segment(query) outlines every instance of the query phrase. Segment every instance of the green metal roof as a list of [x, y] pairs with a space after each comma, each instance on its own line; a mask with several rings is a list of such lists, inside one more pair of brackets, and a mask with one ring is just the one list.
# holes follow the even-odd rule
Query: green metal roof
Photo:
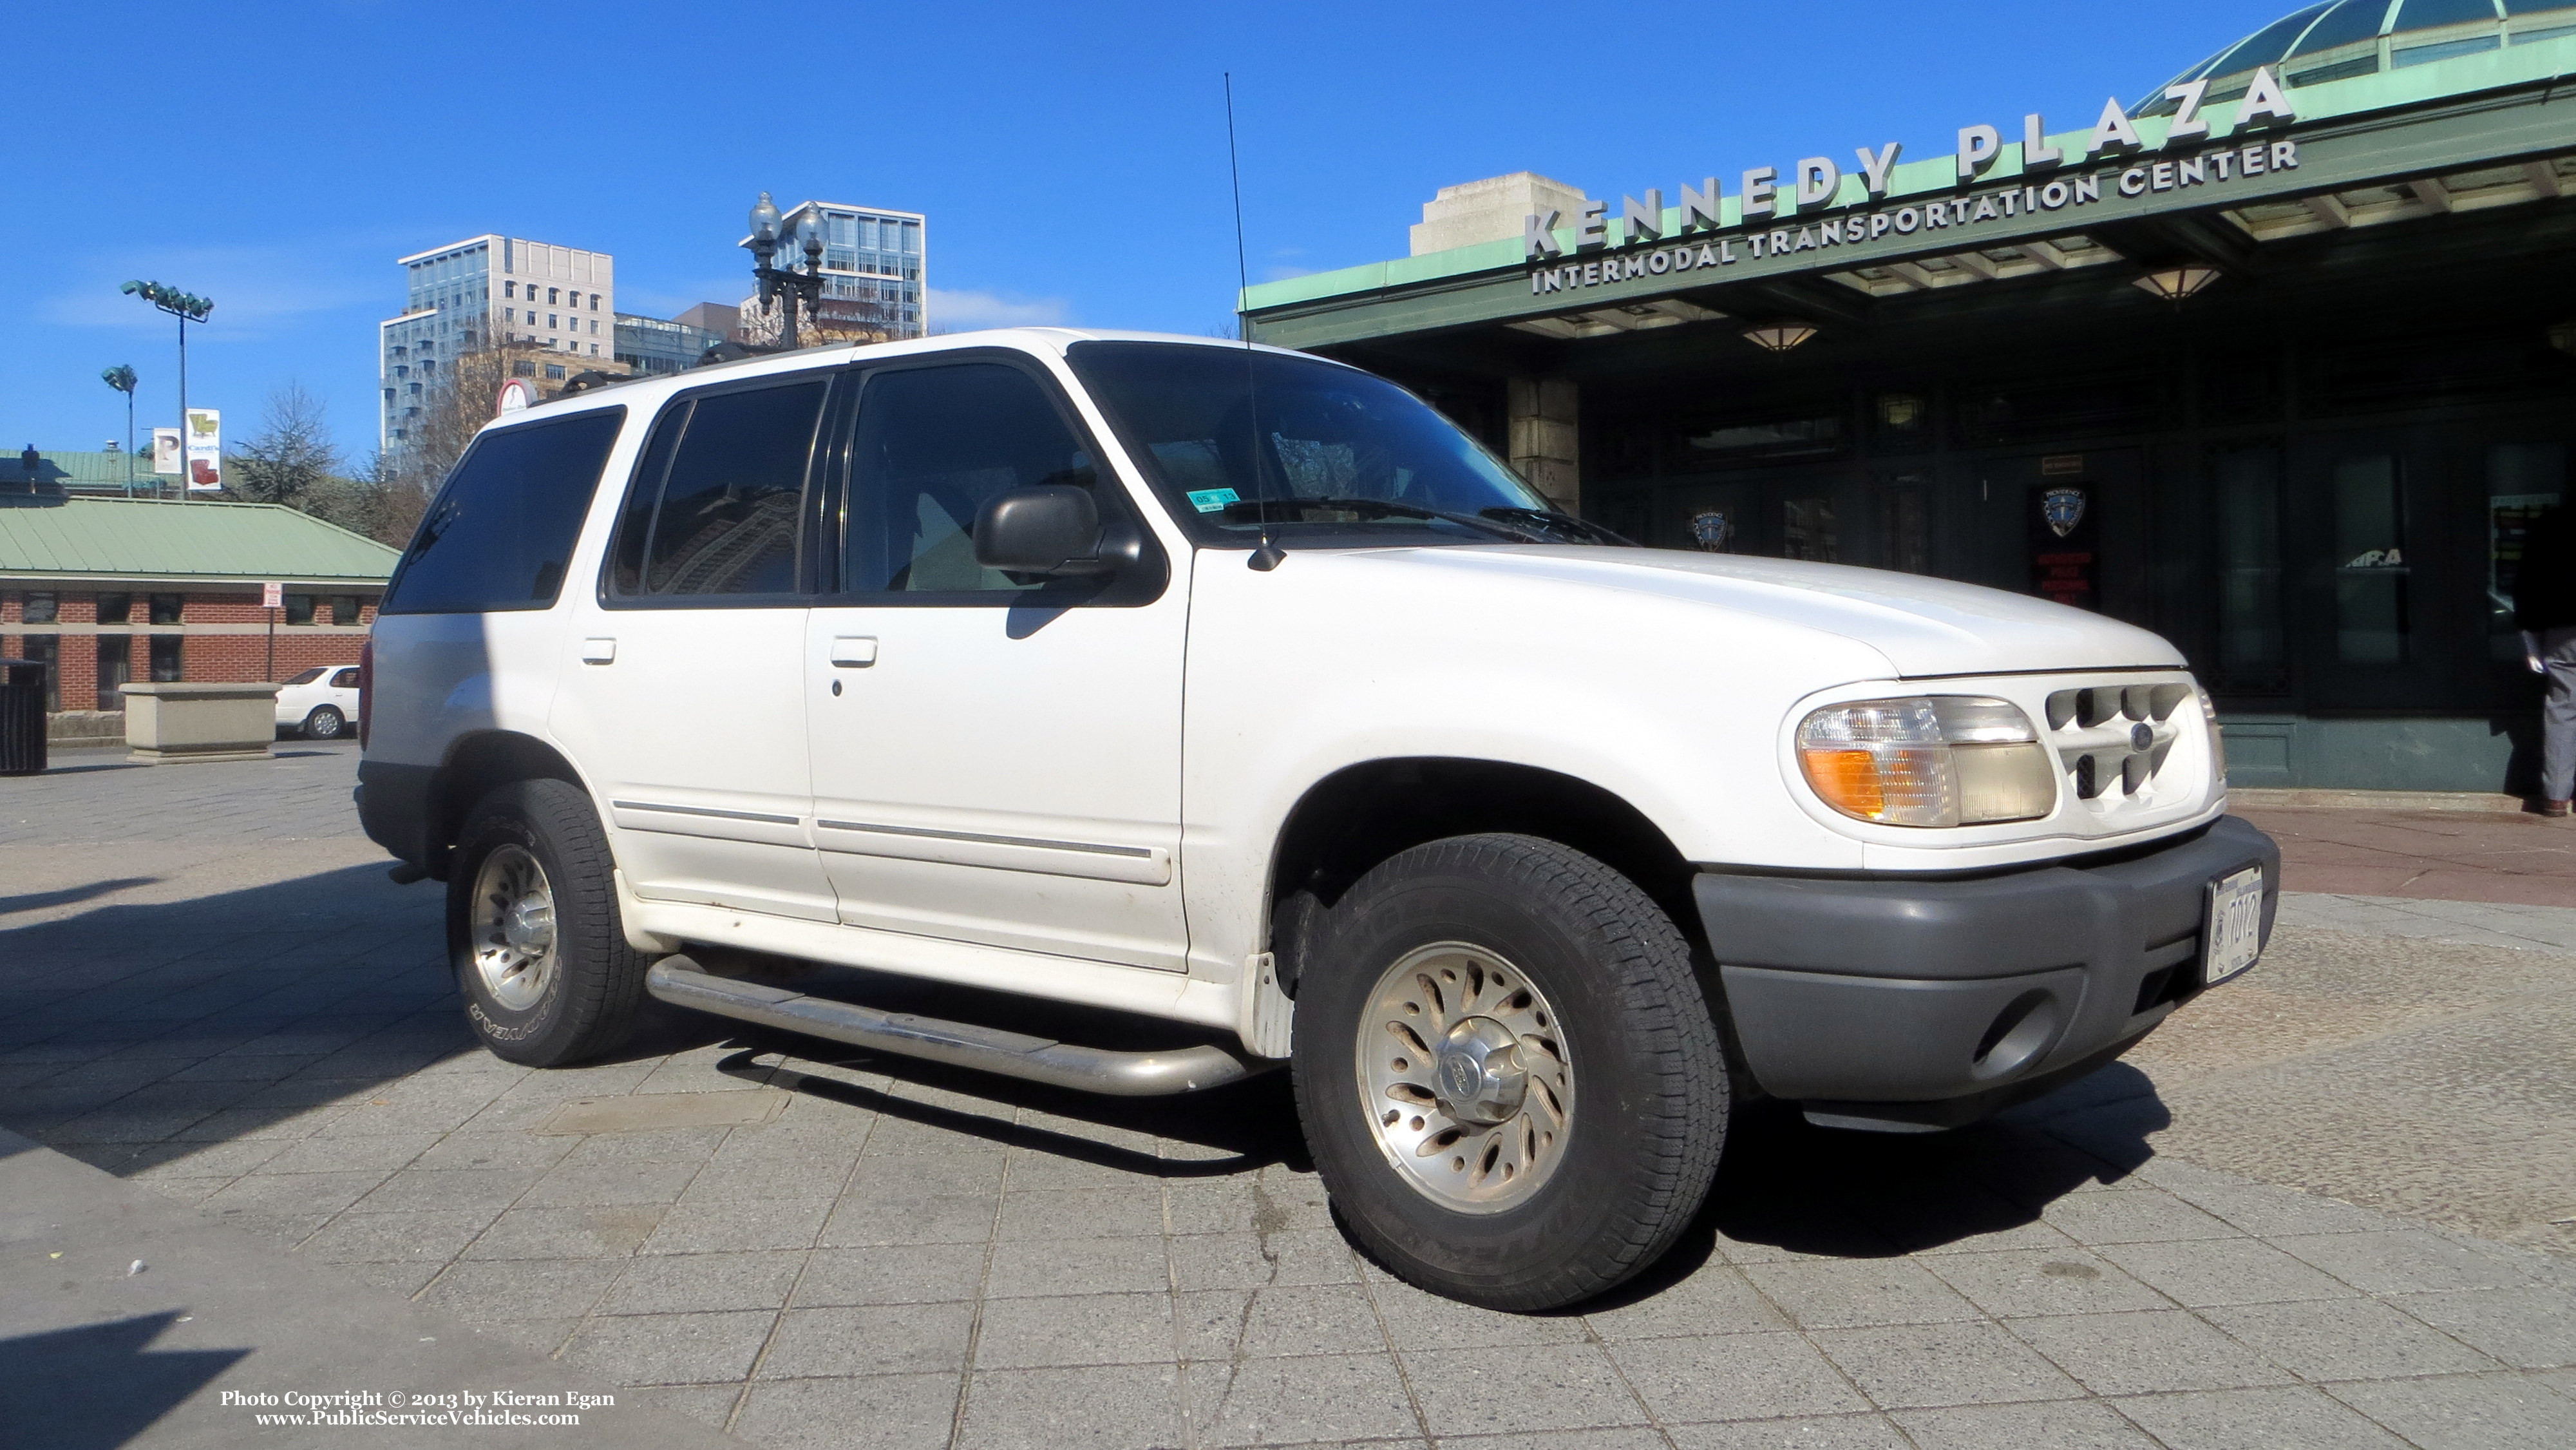
[[[121, 451], [95, 451], [39, 450], [39, 483], [74, 488], [123, 488], [128, 480], [127, 465], [130, 456], [134, 465], [133, 481], [138, 489], [149, 489], [157, 483], [175, 487], [176, 476], [156, 479], [148, 449], [131, 456]], [[20, 451], [0, 452], [0, 484], [28, 482]]]
[[119, 580], [383, 584], [399, 556], [396, 550], [318, 519], [275, 504], [21, 495], [0, 497], [0, 578], [74, 579], [83, 576]]
[[[2521, 43], [2407, 67], [2301, 85], [2287, 82], [2301, 131], [2318, 122], [2416, 106], [2450, 97], [2551, 82], [2576, 71], [2576, 33], [2553, 32]], [[1265, 311], [1399, 290], [1453, 278], [1518, 269], [1525, 264], [1522, 238], [1513, 237], [1254, 285], [1240, 292], [1240, 310], [1257, 315]], [[1886, 200], [1953, 194], [1958, 188], [1955, 157], [1948, 154], [1897, 164]], [[2019, 142], [2007, 141], [1979, 181], [1989, 183], [2024, 175]], [[1846, 175], [1837, 194], [1813, 213], [1815, 218], [1869, 201], [1860, 175]], [[2150, 152], [2161, 148], [2170, 118], [2140, 114], [2133, 123]], [[2203, 112], [2217, 136], [2233, 134], [2237, 100], [2210, 103]], [[2050, 142], [2071, 156], [2081, 154], [2093, 128], [2088, 125], [2049, 136]], [[1720, 233], [1743, 226], [1740, 195], [1728, 194], [1721, 203]], [[1575, 232], [1569, 224], [1556, 234], [1568, 254], [1574, 253]], [[1665, 209], [1666, 236], [1679, 230], [1679, 208]], [[1799, 211], [1784, 195], [1778, 218], [1795, 218]], [[1306, 344], [1256, 332], [1255, 337], [1293, 347]]]

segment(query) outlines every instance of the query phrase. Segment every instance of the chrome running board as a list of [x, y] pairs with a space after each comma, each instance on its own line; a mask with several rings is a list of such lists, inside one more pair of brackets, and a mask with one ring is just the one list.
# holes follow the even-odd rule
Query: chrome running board
[[1147, 1053], [1085, 1047], [959, 1022], [898, 1013], [712, 975], [684, 954], [661, 959], [648, 970], [646, 985], [651, 996], [674, 1005], [858, 1046], [1086, 1092], [1123, 1096], [1175, 1095], [1227, 1085], [1282, 1065], [1248, 1060], [1215, 1044]]

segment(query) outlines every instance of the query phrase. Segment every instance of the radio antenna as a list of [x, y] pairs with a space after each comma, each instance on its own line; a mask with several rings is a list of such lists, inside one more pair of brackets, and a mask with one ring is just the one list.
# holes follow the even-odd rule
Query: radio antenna
[[1260, 524], [1260, 545], [1248, 560], [1249, 568], [1265, 572], [1276, 568], [1285, 557], [1270, 538], [1266, 490], [1262, 487], [1261, 430], [1258, 413], [1256, 357], [1243, 307], [1248, 287], [1248, 268], [1242, 210], [1239, 160], [1230, 72], [1224, 72], [1224, 89], [1239, 282], [1237, 316], [1238, 334], [1244, 349], [1252, 480]]

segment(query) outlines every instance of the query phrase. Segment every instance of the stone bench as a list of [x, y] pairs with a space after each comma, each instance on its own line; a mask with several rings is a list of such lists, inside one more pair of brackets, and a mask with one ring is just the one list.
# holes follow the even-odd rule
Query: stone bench
[[126, 684], [125, 739], [135, 759], [148, 764], [268, 758], [276, 735], [275, 700], [280, 687], [274, 683], [151, 682]]

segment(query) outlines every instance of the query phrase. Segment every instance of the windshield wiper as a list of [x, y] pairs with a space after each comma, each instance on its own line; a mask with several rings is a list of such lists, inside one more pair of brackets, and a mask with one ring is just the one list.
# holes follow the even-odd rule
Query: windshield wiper
[[1578, 538], [1605, 545], [1629, 547], [1642, 547], [1633, 541], [1601, 525], [1557, 510], [1520, 507], [1496, 506], [1479, 511], [1486, 517], [1509, 520], [1525, 520], [1572, 534]]
[[1334, 509], [1386, 516], [1401, 516], [1449, 522], [1519, 542], [1544, 544], [1552, 541], [1504, 519], [1437, 509], [1397, 501], [1365, 497], [1313, 496], [1243, 500], [1228, 504], [1223, 512], [1234, 516], [1240, 509], [1246, 516], [1263, 517], [1273, 506], [1302, 512], [1307, 509]]

